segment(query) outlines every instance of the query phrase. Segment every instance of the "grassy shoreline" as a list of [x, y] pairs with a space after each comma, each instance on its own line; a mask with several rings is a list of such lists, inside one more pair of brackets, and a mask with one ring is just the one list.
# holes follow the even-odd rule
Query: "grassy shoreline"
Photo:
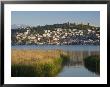
[[100, 56], [98, 55], [92, 55], [94, 56], [89, 56], [85, 58], [84, 59], [84, 64], [87, 69], [98, 74], [100, 74]]
[[41, 50], [22, 50], [12, 49], [11, 60], [12, 63], [11, 68], [11, 73], [12, 77], [32, 77], [36, 76], [40, 77], [44, 77], [51, 76], [49, 77], [55, 76], [59, 73], [63, 66], [63, 63], [69, 59], [65, 52], [64, 52], [60, 50], [49, 50], [45, 51]]
[[[11, 56], [11, 76], [14, 77], [53, 77], [57, 75], [63, 68], [64, 65], [70, 60], [69, 56], [66, 51], [60, 50], [39, 50], [35, 49], [31, 50], [33, 49], [26, 50], [28, 49], [23, 50], [17, 49], [12, 49]], [[84, 66], [89, 70], [96, 73], [100, 74], [100, 57], [96, 55], [92, 55], [94, 56], [91, 56], [84, 58]]]

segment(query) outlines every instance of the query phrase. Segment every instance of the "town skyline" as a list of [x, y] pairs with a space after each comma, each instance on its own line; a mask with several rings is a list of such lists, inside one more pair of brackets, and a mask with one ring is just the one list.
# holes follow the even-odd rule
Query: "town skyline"
[[59, 23], [55, 24], [54, 22], [54, 24], [50, 24], [40, 25], [33, 25], [35, 26], [24, 24], [13, 24], [11, 25], [11, 29], [16, 29], [20, 28], [23, 29], [24, 27], [24, 29], [28, 27], [34, 27], [45, 26], [50, 25], [48, 26], [58, 25], [56, 24], [61, 25], [67, 23], [72, 24], [79, 25], [83, 24], [81, 25], [87, 25], [89, 23], [89, 25], [96, 27], [98, 27], [93, 25], [92, 25], [88, 22], [85, 24], [81, 22], [82, 23], [78, 23], [74, 22], [72, 23], [68, 21], [68, 22]]
[[85, 25], [81, 24], [77, 25], [75, 23], [71, 23], [67, 22], [68, 23], [58, 24], [49, 25], [34, 27], [23, 27], [15, 29], [12, 29], [11, 31], [12, 45], [30, 45], [34, 44], [34, 45], [42, 44], [49, 45], [47, 44], [56, 45], [91, 45], [89, 44], [94, 45], [99, 45], [100, 43], [100, 27], [91, 26], [89, 23]]

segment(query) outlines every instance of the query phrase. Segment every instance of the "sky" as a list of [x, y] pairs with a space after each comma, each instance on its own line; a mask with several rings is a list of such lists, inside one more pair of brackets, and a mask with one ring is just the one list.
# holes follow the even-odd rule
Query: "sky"
[[90, 25], [97, 26], [99, 27], [100, 25], [100, 12], [98, 11], [12, 11], [11, 14], [11, 22], [12, 26], [14, 24], [21, 24], [35, 26], [40, 25], [53, 24], [71, 22], [69, 23], [74, 23], [74, 22], [78, 24], [82, 23], [85, 24], [90, 23]]

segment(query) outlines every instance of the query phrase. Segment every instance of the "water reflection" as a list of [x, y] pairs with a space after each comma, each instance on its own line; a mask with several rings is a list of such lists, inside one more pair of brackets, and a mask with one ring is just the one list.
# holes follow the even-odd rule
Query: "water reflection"
[[84, 63], [83, 62], [83, 58], [93, 55], [99, 55], [99, 51], [90, 51], [92, 52], [84, 51], [66, 51], [66, 52], [70, 59], [67, 64], [66, 66], [72, 66], [83, 65]]
[[100, 55], [99, 51], [65, 51], [69, 57], [69, 59], [67, 63], [65, 64], [64, 68], [61, 73], [58, 74], [59, 77], [67, 77], [72, 76], [70, 77], [75, 76], [83, 76], [81, 77], [88, 76], [99, 76], [97, 73], [93, 72], [86, 68], [88, 67], [85, 67], [84, 62], [84, 58], [92, 55]]

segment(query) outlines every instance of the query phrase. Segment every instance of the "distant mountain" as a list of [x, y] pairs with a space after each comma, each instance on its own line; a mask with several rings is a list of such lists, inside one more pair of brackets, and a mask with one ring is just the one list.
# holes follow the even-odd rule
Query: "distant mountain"
[[11, 29], [25, 28], [29, 26], [29, 25], [18, 24], [17, 26], [17, 24], [13, 24], [12, 26], [11, 24]]

